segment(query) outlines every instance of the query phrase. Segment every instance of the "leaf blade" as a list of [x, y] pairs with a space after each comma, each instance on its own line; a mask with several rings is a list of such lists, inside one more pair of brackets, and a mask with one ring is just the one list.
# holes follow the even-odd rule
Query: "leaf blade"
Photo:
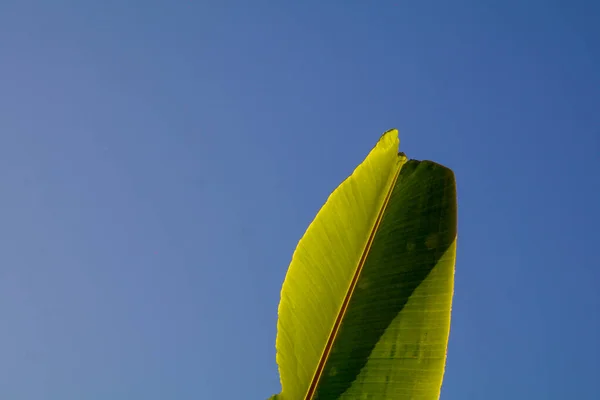
[[[277, 356], [283, 390], [276, 398], [283, 400], [357, 398], [404, 398], [432, 399], [438, 398], [444, 368], [452, 299], [456, 227], [456, 198], [454, 176], [449, 169], [434, 163], [411, 160], [403, 168], [406, 158], [403, 154], [397, 155], [397, 130], [385, 133], [366, 159], [332, 194], [298, 244], [282, 289], [278, 323]], [[338, 318], [341, 322], [338, 332], [334, 327]], [[360, 259], [366, 254], [363, 272]], [[346, 308], [343, 300], [351, 293]], [[423, 365], [422, 359], [434, 360]], [[396, 352], [399, 345], [404, 353]]]

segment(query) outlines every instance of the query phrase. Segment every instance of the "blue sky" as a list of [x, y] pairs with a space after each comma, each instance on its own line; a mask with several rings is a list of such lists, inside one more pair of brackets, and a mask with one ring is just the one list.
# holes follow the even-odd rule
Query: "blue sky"
[[274, 347], [279, 290], [295, 245], [331, 190], [362, 160], [383, 131], [396, 126], [401, 132], [401, 147], [411, 158], [435, 160], [456, 170], [459, 196], [459, 241], [453, 321], [442, 400], [595, 399], [600, 368], [600, 264], [598, 255], [600, 187], [600, 4], [592, 1], [546, 1], [298, 2], [49, 1], [3, 0], [0, 8], [0, 398], [66, 400], [265, 398], [279, 390]]

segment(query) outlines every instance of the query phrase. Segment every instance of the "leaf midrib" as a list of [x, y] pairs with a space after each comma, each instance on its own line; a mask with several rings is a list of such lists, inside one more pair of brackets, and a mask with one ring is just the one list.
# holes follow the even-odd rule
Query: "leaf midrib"
[[312, 400], [317, 390], [318, 385], [329, 356], [350, 301], [368, 255], [376, 233], [378, 229], [394, 189], [402, 167], [407, 161], [403, 153], [399, 153], [398, 165], [393, 179], [389, 187], [384, 201], [381, 207], [374, 225], [370, 233], [365, 247], [362, 253], [358, 264], [333, 326], [327, 342], [312, 379], [306, 394], [305, 400]]

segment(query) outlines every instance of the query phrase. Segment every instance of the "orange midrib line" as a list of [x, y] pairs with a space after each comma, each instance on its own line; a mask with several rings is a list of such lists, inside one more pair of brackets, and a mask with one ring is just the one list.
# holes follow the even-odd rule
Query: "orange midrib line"
[[368, 239], [367, 244], [362, 254], [356, 271], [352, 279], [347, 293], [345, 297], [324, 350], [304, 400], [312, 400], [319, 382], [332, 347], [344, 317], [364, 264], [368, 255], [376, 233], [396, 183], [401, 169], [404, 163], [399, 162], [398, 168], [377, 218], [376, 222], [372, 230]]

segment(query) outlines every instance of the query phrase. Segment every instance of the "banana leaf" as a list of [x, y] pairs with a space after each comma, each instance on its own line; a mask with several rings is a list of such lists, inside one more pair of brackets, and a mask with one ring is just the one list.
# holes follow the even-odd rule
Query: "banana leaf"
[[297, 245], [283, 284], [278, 312], [276, 355], [282, 390], [270, 398], [280, 400], [395, 399], [430, 400], [439, 398], [446, 360], [454, 282], [457, 229], [456, 187], [453, 171], [434, 162], [411, 160], [398, 151], [399, 142], [397, 129], [383, 134], [376, 145], [354, 172], [333, 191]]

